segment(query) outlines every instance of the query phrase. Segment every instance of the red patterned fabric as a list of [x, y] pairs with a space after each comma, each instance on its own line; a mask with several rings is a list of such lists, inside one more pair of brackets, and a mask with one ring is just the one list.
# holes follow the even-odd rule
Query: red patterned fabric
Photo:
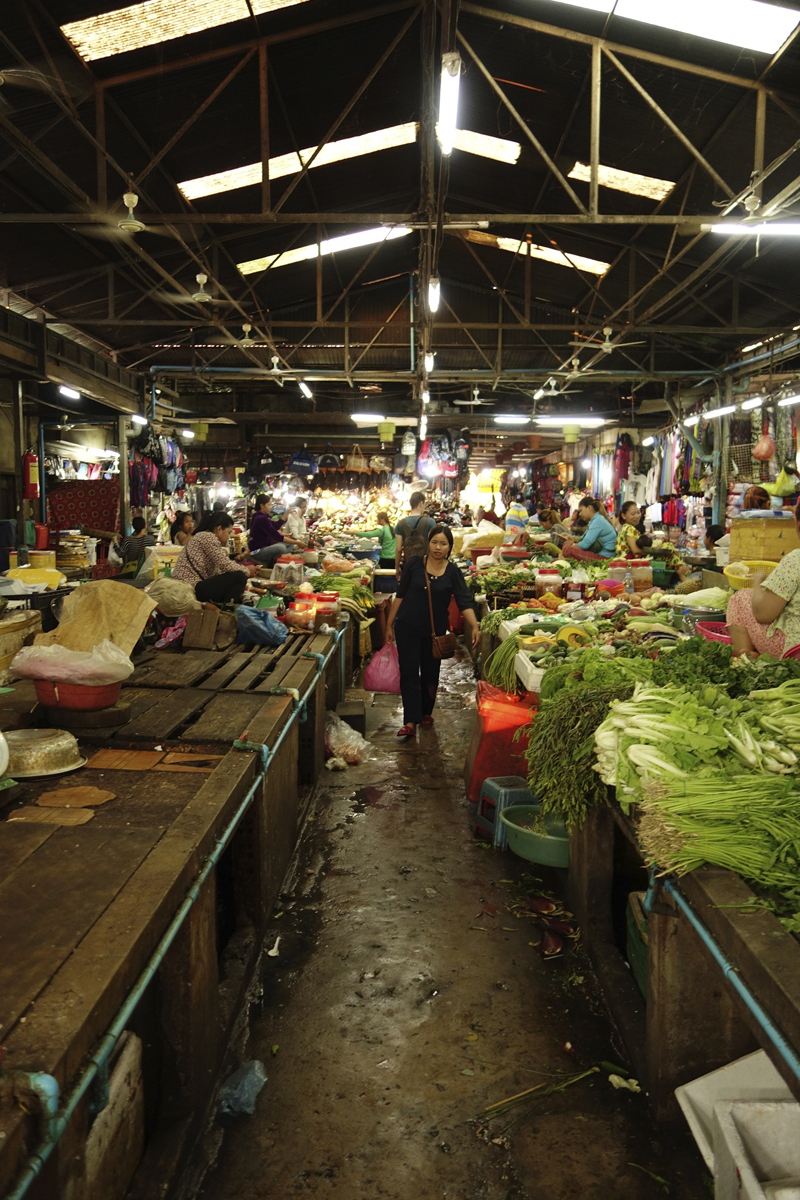
[[119, 483], [115, 480], [70, 482], [53, 489], [48, 496], [48, 524], [52, 530], [75, 529], [83, 525], [111, 532], [119, 532]]

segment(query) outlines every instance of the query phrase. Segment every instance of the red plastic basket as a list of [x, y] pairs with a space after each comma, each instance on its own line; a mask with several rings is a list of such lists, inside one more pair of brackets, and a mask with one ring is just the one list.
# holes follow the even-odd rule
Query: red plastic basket
[[705, 640], [712, 642], [719, 642], [731, 644], [732, 640], [730, 636], [727, 632], [727, 627], [724, 622], [698, 622], [696, 628]]

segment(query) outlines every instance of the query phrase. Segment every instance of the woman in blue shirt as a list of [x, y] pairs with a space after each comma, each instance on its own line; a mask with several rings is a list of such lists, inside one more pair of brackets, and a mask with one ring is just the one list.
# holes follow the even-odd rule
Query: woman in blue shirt
[[582, 538], [578, 541], [570, 539], [565, 543], [563, 551], [565, 557], [569, 558], [595, 560], [610, 559], [615, 555], [617, 532], [606, 515], [601, 503], [587, 496], [580, 502], [578, 510], [581, 520], [588, 523]]

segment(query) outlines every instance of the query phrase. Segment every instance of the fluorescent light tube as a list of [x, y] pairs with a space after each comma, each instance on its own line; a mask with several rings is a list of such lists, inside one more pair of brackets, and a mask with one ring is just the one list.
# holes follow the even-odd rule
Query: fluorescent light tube
[[132, 423], [139, 426], [144, 426], [148, 424], [148, 420], [143, 416], [139, 414], [132, 414], [131, 419]]
[[[676, 185], [673, 181], [638, 174], [601, 165], [598, 170], [598, 185], [619, 191], [659, 201], [667, 197]], [[577, 161], [567, 177], [584, 182], [591, 182], [591, 166]]]
[[778, 401], [778, 406], [781, 407], [791, 406], [800, 403], [800, 394], [796, 395], [790, 395]]
[[431, 372], [434, 368], [434, 353], [426, 353], [424, 357], [424, 365], [426, 372]]
[[763, 396], [756, 396], [741, 403], [741, 409], [744, 411], [748, 411], [763, 406]]
[[313, 394], [311, 390], [308, 386], [302, 379], [297, 382], [302, 393], [307, 399], [313, 399]]
[[387, 420], [383, 415], [371, 413], [351, 413], [351, 419], [355, 421], [370, 424], [377, 424]]
[[438, 310], [440, 301], [440, 280], [435, 277], [430, 279], [428, 289], [428, 304], [430, 312], [434, 313]]
[[181, 429], [181, 435], [185, 438], [192, 439], [195, 437], [195, 433], [189, 429]]
[[423, 414], [420, 420], [419, 425], [419, 437], [421, 441], [424, 441], [427, 435], [427, 416]]
[[422, 400], [423, 404], [429, 403], [430, 398], [430, 394], [427, 389], [422, 392]]
[[436, 128], [442, 154], [448, 156], [452, 153], [457, 125], [461, 67], [461, 59], [457, 50], [443, 54], [440, 89], [439, 118]]
[[784, 236], [789, 237], [800, 237], [800, 223], [796, 222], [777, 222], [749, 224], [734, 222], [727, 223], [723, 222], [712, 224], [701, 224], [700, 228], [702, 232], [712, 232], [717, 234], [768, 237]]
[[653, 445], [655, 441], [654, 437], [650, 436], [642, 441], [641, 445], [645, 447]]
[[214, 0], [213, 4], [205, 0], [146, 0], [142, 2], [62, 25], [61, 31], [85, 61], [92, 61], [153, 45], [236, 21], [245, 21], [251, 16], [257, 16], [301, 3], [306, 0], [250, 0], [251, 8], [247, 0]]
[[730, 406], [725, 406], [705, 411], [703, 415], [705, 419], [712, 419], [727, 415], [736, 411], [736, 405], [732, 405]]
[[682, 424], [687, 427], [692, 427], [698, 424], [700, 420], [700, 415], [693, 415], [683, 420]]
[[81, 394], [79, 391], [63, 385], [59, 387], [59, 394], [65, 397], [77, 400], [81, 398]]
[[498, 415], [493, 418], [495, 423], [499, 424], [516, 425], [525, 424], [529, 423], [531, 419], [530, 416], [524, 415]]
[[553, 426], [576, 425], [588, 428], [596, 428], [605, 424], [605, 419], [593, 416], [574, 416], [568, 415], [566, 416], [552, 417], [548, 416], [542, 417], [536, 417], [536, 423], [545, 426]]
[[604, 275], [610, 267], [610, 263], [570, 253], [564, 253], [553, 247], [530, 244], [514, 238], [497, 236], [476, 230], [466, 230], [465, 236], [468, 241], [524, 256], [527, 252], [533, 257], [561, 266], [573, 268], [597, 275]]
[[744, 353], [750, 352], [763, 346], [764, 343], [759, 341], [744, 347], [741, 352]]
[[613, 0], [553, 0], [558, 3], [637, 21], [654, 26], [768, 53], [776, 52], [790, 35], [800, 18], [796, 11], [754, 0], [673, 0], [668, 5], [655, 4], [652, 0], [617, 0], [616, 6]]
[[318, 246], [316, 243], [236, 264], [241, 274], [254, 273], [276, 267], [288, 265], [308, 260], [314, 260], [319, 256], [323, 256], [406, 236], [413, 231], [406, 226], [388, 227], [382, 226], [321, 241]]

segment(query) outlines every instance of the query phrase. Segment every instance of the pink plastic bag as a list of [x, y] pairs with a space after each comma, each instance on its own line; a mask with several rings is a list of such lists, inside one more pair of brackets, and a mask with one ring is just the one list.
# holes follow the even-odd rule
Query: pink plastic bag
[[364, 688], [370, 691], [394, 694], [400, 694], [400, 671], [396, 647], [390, 643], [386, 643], [382, 649], [375, 654], [365, 672], [364, 679]]

